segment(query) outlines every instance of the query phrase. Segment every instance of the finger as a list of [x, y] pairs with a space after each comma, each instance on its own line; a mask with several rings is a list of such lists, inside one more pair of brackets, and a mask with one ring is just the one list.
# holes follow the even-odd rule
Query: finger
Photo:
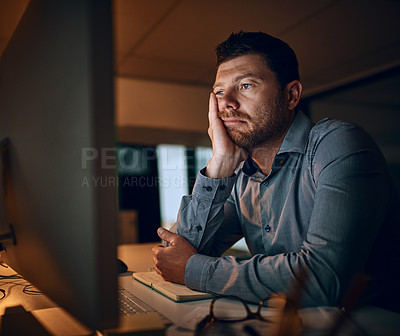
[[155, 266], [155, 270], [157, 274], [161, 275], [161, 271], [156, 267]]
[[213, 122], [215, 122], [216, 119], [218, 119], [218, 102], [216, 97], [214, 93], [212, 92], [210, 93], [209, 106], [209, 114], [208, 114], [210, 126], [212, 126]]
[[157, 245], [153, 247], [152, 250], [153, 255], [156, 255], [157, 254], [159, 250], [163, 248], [161, 245]]
[[158, 247], [153, 247], [152, 252], [152, 258], [154, 265], [157, 265], [158, 263], [158, 256], [160, 247], [156, 246]]
[[173, 240], [174, 241], [177, 234], [173, 233], [168, 230], [164, 228], [160, 227], [159, 229], [158, 227], [157, 233], [160, 238], [170, 244], [173, 244]]

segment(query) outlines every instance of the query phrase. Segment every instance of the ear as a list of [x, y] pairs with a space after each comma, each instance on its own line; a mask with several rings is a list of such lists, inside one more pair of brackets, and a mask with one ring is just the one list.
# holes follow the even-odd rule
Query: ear
[[288, 102], [287, 102], [289, 110], [294, 110], [298, 104], [299, 104], [302, 92], [302, 85], [299, 80], [294, 80], [286, 85], [286, 90]]

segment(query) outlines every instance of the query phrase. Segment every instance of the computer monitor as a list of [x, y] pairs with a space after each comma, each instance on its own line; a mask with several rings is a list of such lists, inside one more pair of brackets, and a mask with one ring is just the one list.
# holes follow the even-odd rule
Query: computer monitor
[[[83, 0], [75, 1], [31, 0], [15, 32], [0, 59], [0, 141], [2, 145], [2, 189], [0, 230], [3, 259], [17, 272], [90, 328], [99, 329], [114, 327], [118, 321], [116, 261], [117, 200], [115, 164], [113, 163], [114, 131], [111, 3], [105, 0]], [[15, 232], [15, 239], [11, 239], [11, 231]]]

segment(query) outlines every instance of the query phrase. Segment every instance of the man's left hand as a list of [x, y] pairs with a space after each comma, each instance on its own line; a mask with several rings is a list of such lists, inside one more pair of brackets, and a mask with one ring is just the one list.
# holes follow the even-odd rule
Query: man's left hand
[[153, 261], [155, 265], [156, 272], [162, 276], [165, 280], [181, 284], [185, 284], [185, 269], [187, 261], [192, 255], [197, 253], [197, 251], [186, 239], [179, 235], [162, 228], [159, 228], [157, 232], [160, 238], [169, 243], [169, 246], [165, 247], [161, 246], [156, 246], [152, 248], [153, 256]]

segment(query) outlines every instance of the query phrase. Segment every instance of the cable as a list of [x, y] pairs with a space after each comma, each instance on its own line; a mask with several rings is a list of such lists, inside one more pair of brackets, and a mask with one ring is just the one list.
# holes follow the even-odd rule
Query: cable
[[27, 285], [22, 289], [23, 293], [30, 295], [41, 295], [44, 293], [34, 287], [33, 285]]
[[[34, 286], [30, 284], [26, 284], [27, 281], [21, 276], [17, 274], [13, 274], [11, 275], [0, 275], [0, 286], [11, 285], [6, 289], [4, 289], [0, 288], [0, 301], [4, 299], [7, 295], [7, 294], [13, 287], [18, 286], [23, 286], [22, 291], [24, 294], [31, 295], [43, 295], [43, 292], [42, 292], [34, 287]], [[22, 281], [22, 283], [19, 282]]]

